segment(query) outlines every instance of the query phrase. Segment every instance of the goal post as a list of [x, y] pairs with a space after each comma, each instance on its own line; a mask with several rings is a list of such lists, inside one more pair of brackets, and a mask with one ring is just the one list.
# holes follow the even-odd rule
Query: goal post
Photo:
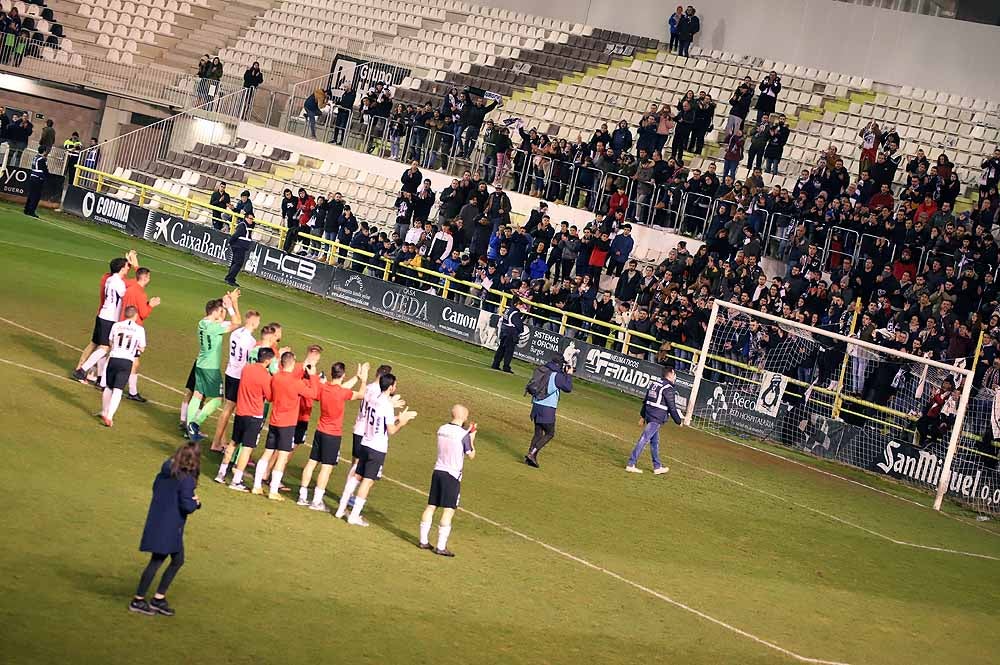
[[853, 335], [860, 326], [859, 305], [848, 309], [854, 313], [821, 328], [717, 299], [712, 305], [684, 416], [684, 424], [723, 435], [767, 441], [858, 468], [936, 493], [933, 505], [939, 511], [946, 494], [982, 512], [1000, 512], [1000, 483], [994, 439], [1000, 436], [1000, 409], [994, 409], [992, 391], [976, 391], [973, 382], [982, 335], [973, 341], [976, 355], [947, 362], [909, 353], [890, 343], [924, 339], [916, 332], [888, 327], [876, 330], [874, 343]]

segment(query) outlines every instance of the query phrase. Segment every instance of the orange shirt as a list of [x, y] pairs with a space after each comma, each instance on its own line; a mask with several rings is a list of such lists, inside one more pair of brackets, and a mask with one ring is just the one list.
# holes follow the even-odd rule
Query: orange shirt
[[[298, 422], [308, 422], [311, 418], [312, 408], [314, 400], [317, 396], [315, 394], [307, 396], [300, 397], [298, 416]], [[296, 363], [294, 373], [295, 375], [300, 377], [304, 376], [305, 372], [303, 363]]]
[[121, 303], [122, 320], [124, 320], [124, 313], [127, 307], [134, 306], [138, 309], [138, 317], [137, 322], [141, 325], [146, 318], [150, 315], [153, 309], [149, 304], [147, 295], [143, 287], [133, 280], [126, 280], [127, 287]]
[[344, 410], [346, 402], [350, 400], [354, 391], [338, 385], [331, 385], [327, 384], [320, 387], [318, 398], [320, 402], [320, 417], [317, 428], [321, 432], [329, 435], [340, 436], [342, 432]]
[[265, 401], [271, 400], [272, 395], [271, 382], [272, 378], [265, 365], [258, 363], [252, 363], [245, 366], [242, 372], [238, 392], [235, 413], [240, 416], [263, 417]]
[[301, 373], [280, 371], [271, 378], [272, 405], [269, 422], [271, 426], [278, 427], [295, 426], [298, 416], [301, 397], [308, 397], [314, 399], [320, 385], [318, 376], [314, 375], [307, 380], [303, 379]]

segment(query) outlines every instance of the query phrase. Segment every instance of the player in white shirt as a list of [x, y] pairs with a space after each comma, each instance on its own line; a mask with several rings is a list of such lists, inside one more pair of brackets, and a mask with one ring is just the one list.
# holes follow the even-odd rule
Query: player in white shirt
[[143, 327], [137, 323], [138, 309], [130, 305], [124, 312], [124, 319], [111, 327], [109, 334], [109, 358], [105, 371], [105, 386], [102, 396], [102, 410], [100, 416], [105, 426], [113, 427], [113, 419], [122, 399], [123, 391], [128, 383], [134, 359], [146, 346], [146, 335]]
[[388, 448], [389, 436], [396, 433], [416, 416], [416, 412], [405, 410], [396, 417], [393, 400], [396, 389], [396, 377], [388, 372], [378, 379], [380, 394], [370, 405], [366, 404], [366, 419], [356, 465], [349, 477], [336, 514], [338, 520], [346, 514], [349, 501], [357, 489], [357, 494], [348, 521], [349, 525], [368, 526], [368, 522], [360, 516], [373, 483], [380, 477]]
[[[379, 381], [382, 376], [391, 373], [392, 367], [388, 365], [382, 365], [377, 368], [374, 381], [365, 387], [364, 394], [357, 415], [353, 431], [352, 452], [352, 464], [347, 476], [343, 495], [351, 495], [358, 484], [353, 481], [357, 467], [360, 454], [361, 444], [365, 430], [368, 410], [380, 394]], [[397, 408], [405, 406], [404, 402], [397, 396], [393, 396]], [[353, 508], [353, 496], [348, 506]]]
[[235, 409], [242, 371], [248, 362], [253, 351], [257, 344], [254, 334], [260, 323], [260, 313], [254, 310], [249, 310], [244, 316], [244, 325], [236, 329], [230, 334], [229, 355], [224, 377], [224, 393], [225, 403], [219, 415], [216, 429], [211, 447], [212, 451], [220, 452], [226, 449], [226, 431], [232, 414]]
[[121, 304], [126, 290], [125, 279], [131, 269], [138, 267], [138, 259], [134, 251], [130, 251], [125, 258], [115, 258], [110, 262], [109, 271], [104, 281], [101, 297], [101, 305], [97, 313], [90, 343], [84, 350], [72, 377], [82, 382], [86, 382], [88, 373], [97, 365], [97, 375], [104, 375], [105, 356], [108, 352], [110, 331], [113, 325], [122, 320]]
[[[465, 456], [474, 460], [476, 452], [474, 446], [476, 431], [476, 423], [471, 423], [468, 429], [464, 427], [470, 413], [465, 406], [456, 403], [451, 410], [451, 421], [441, 426], [437, 432], [437, 458], [432, 476], [427, 506], [423, 513], [420, 524], [420, 549], [430, 550], [439, 555], [449, 557], [455, 556], [447, 547], [453, 517], [459, 503], [462, 474]], [[435, 511], [439, 507], [443, 509], [438, 528], [438, 538], [436, 547], [430, 545], [429, 538]]]

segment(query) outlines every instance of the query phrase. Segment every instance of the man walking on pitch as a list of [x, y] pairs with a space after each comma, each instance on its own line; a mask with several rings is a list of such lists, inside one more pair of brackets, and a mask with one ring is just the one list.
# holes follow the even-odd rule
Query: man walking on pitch
[[391, 398], [396, 390], [396, 377], [389, 372], [379, 378], [379, 395], [367, 410], [364, 435], [361, 442], [356, 470], [349, 478], [336, 513], [338, 520], [346, 514], [348, 503], [357, 488], [357, 495], [347, 523], [358, 526], [368, 526], [368, 522], [362, 518], [361, 514], [372, 486], [380, 476], [387, 453], [390, 435], [394, 435], [415, 417], [418, 413], [405, 409], [397, 418], [394, 413], [394, 406]]
[[292, 452], [299, 406], [301, 397], [315, 398], [320, 385], [314, 366], [309, 360], [300, 368], [296, 367], [294, 352], [283, 353], [280, 359], [280, 369], [271, 379], [272, 399], [268, 432], [263, 456], [257, 460], [252, 494], [262, 494], [263, 477], [268, 470], [270, 458], [277, 452], [276, 463], [271, 471], [268, 498], [275, 501], [284, 501], [279, 492], [284, 471], [288, 458]]
[[498, 326], [499, 345], [494, 355], [492, 369], [500, 371], [502, 365], [502, 371], [512, 374], [511, 364], [518, 339], [523, 331], [525, 320], [529, 307], [528, 302], [515, 297], [500, 319]]
[[[309, 460], [303, 470], [300, 484], [298, 505], [307, 506], [312, 510], [327, 511], [323, 498], [333, 466], [338, 465], [342, 434], [344, 407], [347, 401], [358, 400], [364, 397], [369, 369], [368, 362], [360, 365], [355, 376], [345, 380], [346, 367], [344, 363], [338, 362], [331, 365], [329, 378], [321, 379], [322, 386], [319, 391], [320, 410], [321, 414], [315, 431]], [[321, 465], [314, 491], [312, 503], [308, 502], [308, 487], [317, 463]], [[361, 383], [358, 391], [351, 390], [356, 383]]]
[[[474, 459], [476, 452], [474, 446], [476, 431], [476, 424], [472, 422], [467, 430], [465, 426], [469, 413], [465, 406], [457, 404], [452, 407], [450, 422], [440, 427], [437, 432], [437, 458], [433, 472], [427, 506], [421, 517], [419, 547], [447, 557], [456, 556], [446, 548], [453, 517], [459, 503], [464, 458]], [[443, 509], [438, 528], [438, 538], [436, 547], [430, 545], [429, 536], [435, 511], [439, 507]]]
[[254, 334], [260, 321], [260, 313], [254, 310], [250, 310], [246, 312], [242, 326], [234, 330], [230, 335], [229, 356], [224, 378], [224, 391], [225, 403], [219, 417], [210, 450], [218, 452], [224, 449], [223, 441], [230, 418], [235, 408], [242, 372], [257, 344]]
[[256, 447], [264, 419], [265, 403], [272, 399], [271, 381], [272, 377], [268, 368], [275, 355], [273, 349], [267, 346], [258, 348], [254, 362], [244, 367], [239, 382], [235, 410], [235, 415], [231, 441], [226, 447], [215, 482], [224, 483], [228, 468], [234, 454], [239, 449], [233, 473], [233, 479], [230, 488], [242, 492], [250, 491], [242, 484], [243, 475], [252, 452]]
[[[222, 394], [221, 365], [220, 355], [223, 345], [223, 338], [226, 333], [240, 325], [241, 319], [238, 307], [239, 289], [226, 294], [223, 298], [209, 301], [205, 306], [206, 316], [198, 324], [199, 353], [195, 363], [194, 372], [195, 384], [187, 411], [187, 435], [190, 440], [199, 441], [204, 437], [200, 432], [200, 427], [204, 422], [219, 406]], [[231, 320], [225, 320], [227, 313]], [[202, 405], [202, 399], [208, 400]]]
[[110, 344], [109, 360], [105, 372], [106, 386], [102, 394], [102, 410], [100, 416], [105, 426], [112, 427], [114, 416], [121, 402], [124, 388], [127, 386], [133, 362], [137, 356], [146, 347], [146, 338], [144, 328], [137, 323], [138, 311], [133, 305], [124, 311], [125, 318], [112, 326], [109, 336]]
[[678, 426], [682, 425], [682, 419], [675, 405], [675, 371], [673, 367], [665, 367], [662, 380], [653, 379], [648, 389], [640, 413], [643, 430], [628, 460], [626, 471], [632, 473], [643, 473], [636, 465], [639, 457], [646, 445], [649, 444], [653, 465], [653, 473], [658, 475], [667, 473], [668, 467], [662, 465], [659, 456], [659, 429], [671, 417]]
[[572, 392], [572, 376], [574, 368], [564, 364], [562, 356], [556, 355], [548, 363], [535, 369], [533, 375], [526, 388], [526, 392], [533, 397], [530, 417], [534, 425], [534, 434], [523, 462], [535, 468], [539, 467], [537, 456], [540, 450], [551, 441], [555, 433], [556, 413], [561, 392]]

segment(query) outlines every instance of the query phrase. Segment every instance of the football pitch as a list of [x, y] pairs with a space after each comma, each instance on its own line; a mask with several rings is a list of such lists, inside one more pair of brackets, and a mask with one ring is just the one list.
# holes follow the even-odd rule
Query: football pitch
[[[240, 305], [284, 326], [284, 345], [322, 344], [324, 361], [390, 363], [399, 379], [399, 391], [420, 416], [392, 439], [383, 479], [373, 490], [364, 514], [373, 526], [363, 530], [293, 503], [307, 451], [296, 451], [284, 478], [293, 499], [279, 505], [211, 483], [220, 458], [206, 449], [198, 492], [204, 506], [187, 521], [186, 561], [169, 593], [176, 618], [133, 616], [125, 608], [148, 556], [137, 551], [155, 472], [182, 441], [176, 429], [181, 393], [196, 350], [195, 328], [206, 300], [223, 294], [222, 267], [50, 212], [33, 221], [11, 204], [0, 204], [0, 379], [3, 384], [0, 579], [0, 663], [122, 663], [148, 659], [164, 663], [300, 663], [322, 661], [369, 663], [676, 663], [680, 664], [847, 663], [853, 665], [984, 664], [1000, 662], [1000, 529], [950, 505], [945, 515], [930, 511], [931, 497], [873, 477], [751, 441], [737, 443], [668, 424], [662, 434], [667, 476], [652, 476], [647, 452], [642, 476], [624, 473], [624, 462], [638, 433], [638, 400], [581, 382], [561, 401], [556, 438], [542, 453], [537, 471], [520, 463], [531, 434], [524, 388], [531, 368], [519, 362], [514, 377], [489, 370], [489, 352], [351, 308], [244, 276]], [[163, 299], [146, 324], [149, 346], [142, 358], [140, 389], [150, 403], [124, 402], [110, 431], [99, 424], [100, 394], [68, 378], [91, 332], [100, 277], [110, 260], [132, 246], [154, 274], [147, 292]], [[415, 547], [435, 454], [435, 433], [455, 401], [466, 404], [479, 425], [476, 459], [466, 464], [461, 505], [449, 545], [458, 557], [446, 560]], [[343, 464], [332, 475], [326, 501], [332, 505], [344, 484]]]

